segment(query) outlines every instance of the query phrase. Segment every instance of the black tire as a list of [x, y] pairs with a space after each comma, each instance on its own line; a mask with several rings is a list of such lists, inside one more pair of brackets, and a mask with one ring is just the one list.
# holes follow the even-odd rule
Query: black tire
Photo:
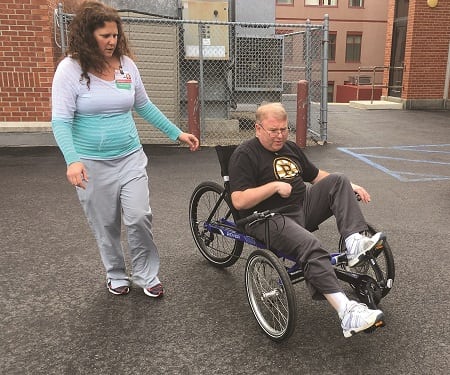
[[[376, 252], [374, 254], [375, 260], [375, 264], [373, 264], [369, 261], [364, 262], [358, 266], [350, 267], [342, 265], [342, 267], [356, 273], [367, 275], [377, 281], [378, 286], [381, 290], [381, 297], [385, 297], [390, 291], [393, 285], [395, 277], [395, 267], [393, 253], [386, 239], [382, 251]], [[368, 229], [365, 234], [367, 236], [372, 236], [378, 232], [372, 225], [368, 224]], [[341, 237], [339, 243], [339, 252], [346, 252], [345, 240]]]
[[254, 315], [258, 323], [264, 332], [273, 340], [278, 342], [286, 339], [290, 337], [294, 331], [295, 327], [296, 311], [296, 304], [294, 290], [292, 283], [285, 267], [277, 256], [268, 250], [254, 250], [250, 255], [246, 263], [245, 276], [245, 281], [248, 300]]
[[[239, 258], [242, 252], [243, 246], [243, 242], [227, 237], [217, 233], [213, 233], [205, 229], [204, 225], [225, 188], [214, 182], [203, 182], [196, 187], [191, 197], [189, 205], [189, 219], [191, 231], [196, 244], [203, 256], [213, 265], [220, 268], [228, 267], [234, 264]], [[227, 218], [231, 221], [237, 221], [231, 211], [227, 195], [220, 203], [210, 221], [219, 223], [220, 219]]]

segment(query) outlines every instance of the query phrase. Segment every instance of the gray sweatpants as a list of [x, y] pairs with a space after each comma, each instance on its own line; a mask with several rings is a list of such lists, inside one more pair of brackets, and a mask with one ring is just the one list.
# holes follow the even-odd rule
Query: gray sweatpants
[[159, 284], [158, 274], [160, 262], [158, 251], [153, 239], [152, 228], [152, 213], [149, 202], [149, 195], [148, 178], [146, 168], [148, 159], [141, 148], [132, 154], [122, 158], [111, 160], [101, 160], [81, 159], [87, 170], [89, 180], [86, 184], [86, 190], [77, 187], [78, 196], [96, 240], [106, 272], [106, 277], [111, 280], [113, 288], [130, 284], [125, 262], [121, 240], [121, 233], [122, 221], [126, 229], [126, 233], [132, 268], [132, 282], [142, 288]]
[[[308, 186], [303, 205], [300, 210], [289, 214], [277, 215], [269, 220], [270, 246], [294, 258], [301, 264], [304, 271], [305, 279], [313, 299], [322, 299], [323, 295], [342, 291], [341, 287], [330, 262], [329, 253], [323, 246], [317, 237], [311, 232], [317, 229], [320, 224], [334, 214], [339, 232], [344, 238], [351, 234], [367, 230], [367, 225], [353, 191], [349, 180], [343, 174], [331, 174], [314, 185]], [[247, 233], [265, 242], [265, 223], [259, 223], [246, 228]]]

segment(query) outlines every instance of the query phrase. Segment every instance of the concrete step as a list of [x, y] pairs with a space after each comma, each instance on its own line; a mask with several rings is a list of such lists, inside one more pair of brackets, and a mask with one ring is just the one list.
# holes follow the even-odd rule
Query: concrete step
[[403, 109], [403, 105], [402, 103], [392, 102], [393, 101], [376, 100], [372, 101], [368, 100], [362, 100], [358, 101], [350, 101], [349, 104], [350, 107], [360, 109], [369, 109], [367, 110], [375, 109], [382, 110], [391, 109], [395, 109], [399, 110]]
[[0, 147], [36, 146], [55, 146], [56, 144], [53, 136], [50, 122], [0, 122]]

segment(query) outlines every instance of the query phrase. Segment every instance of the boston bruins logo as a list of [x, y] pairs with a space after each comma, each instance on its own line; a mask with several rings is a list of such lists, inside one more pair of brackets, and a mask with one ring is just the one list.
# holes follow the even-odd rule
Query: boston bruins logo
[[297, 164], [288, 158], [284, 157], [281, 157], [274, 159], [274, 172], [277, 179], [292, 179], [299, 175], [300, 173], [299, 166], [298, 168]]

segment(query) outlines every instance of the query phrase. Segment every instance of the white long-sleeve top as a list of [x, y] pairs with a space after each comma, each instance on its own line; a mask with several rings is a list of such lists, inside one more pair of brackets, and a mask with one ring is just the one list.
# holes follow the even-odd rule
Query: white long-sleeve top
[[122, 56], [121, 61], [122, 72], [117, 72], [115, 81], [106, 81], [88, 73], [90, 78], [90, 85], [88, 89], [86, 80], [81, 77], [82, 70], [77, 60], [67, 57], [60, 62], [54, 76], [52, 88], [52, 126], [55, 139], [63, 154], [67, 164], [77, 161], [81, 158], [96, 159], [112, 159], [125, 156], [142, 147], [132, 113], [132, 108], [148, 122], [162, 131], [172, 140], [176, 140], [181, 133], [180, 129], [169, 120], [149, 99], [145, 89], [138, 69], [134, 62], [127, 56]]

